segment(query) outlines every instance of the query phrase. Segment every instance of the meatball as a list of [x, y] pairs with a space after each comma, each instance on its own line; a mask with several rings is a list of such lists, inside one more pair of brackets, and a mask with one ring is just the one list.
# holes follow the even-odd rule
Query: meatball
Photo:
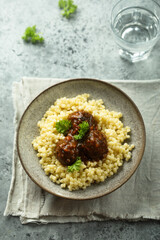
[[72, 123], [72, 127], [75, 129], [78, 129], [79, 124], [83, 122], [83, 121], [87, 121], [88, 122], [90, 127], [95, 128], [97, 125], [97, 123], [93, 116], [89, 113], [84, 111], [78, 111], [71, 113], [68, 117], [68, 118], [71, 122]]
[[107, 146], [107, 142], [105, 137], [101, 131], [95, 130], [91, 130], [88, 135], [83, 144], [84, 149], [82, 148], [81, 147], [82, 155], [85, 154], [88, 158], [90, 160], [99, 161], [97, 160], [103, 159], [104, 155], [107, 154], [108, 151]]
[[77, 142], [72, 135], [67, 135], [64, 139], [59, 141], [56, 146], [56, 148], [55, 150], [57, 159], [64, 165], [71, 165], [75, 162], [79, 152], [77, 148]]
[[[68, 118], [71, 122], [72, 123], [72, 127], [69, 131], [67, 136], [62, 140], [58, 142], [55, 150], [57, 159], [64, 165], [71, 165], [76, 161], [77, 157], [81, 157], [82, 161], [97, 161], [101, 159], [103, 159], [104, 155], [108, 152], [106, 139], [102, 132], [98, 130], [97, 122], [96, 121], [93, 116], [89, 113], [84, 111], [77, 111], [72, 113], [71, 113]], [[73, 137], [78, 133], [80, 128], [79, 124], [83, 122], [83, 121], [87, 121], [89, 123], [89, 127], [90, 127], [88, 131], [82, 139], [78, 140], [77, 140]]]

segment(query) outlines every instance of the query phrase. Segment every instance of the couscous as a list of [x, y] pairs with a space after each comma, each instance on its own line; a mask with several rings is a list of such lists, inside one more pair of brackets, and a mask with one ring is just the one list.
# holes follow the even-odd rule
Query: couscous
[[[85, 188], [95, 182], [103, 182], [107, 178], [116, 173], [123, 164], [125, 160], [128, 161], [131, 157], [131, 152], [134, 147], [133, 143], [130, 145], [124, 141], [130, 137], [130, 126], [124, 126], [120, 118], [122, 117], [122, 113], [107, 110], [104, 105], [102, 99], [96, 100], [93, 99], [89, 100], [89, 94], [82, 94], [72, 98], [66, 98], [66, 97], [58, 99], [56, 101], [48, 110], [44, 115], [44, 116], [37, 124], [40, 130], [40, 135], [35, 138], [32, 143], [35, 150], [38, 152], [37, 155], [40, 159], [40, 163], [45, 172], [53, 182], [57, 183], [63, 188], [67, 188], [71, 191]], [[93, 161], [95, 160], [82, 161], [78, 171], [68, 171], [68, 166], [63, 165], [57, 158], [56, 153], [56, 147], [59, 141], [65, 138], [64, 134], [58, 132], [55, 124], [59, 121], [68, 119], [68, 116], [77, 111], [85, 111], [92, 115], [96, 121], [98, 130], [105, 136], [107, 143], [107, 154], [101, 159]]]

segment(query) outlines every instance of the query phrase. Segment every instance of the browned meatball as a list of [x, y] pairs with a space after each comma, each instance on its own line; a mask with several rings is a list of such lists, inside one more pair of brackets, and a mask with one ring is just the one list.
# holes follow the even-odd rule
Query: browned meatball
[[70, 120], [71, 121], [73, 129], [77, 129], [79, 124], [83, 122], [83, 121], [87, 121], [88, 122], [90, 127], [95, 128], [97, 124], [96, 120], [94, 118], [90, 113], [83, 111], [77, 111], [72, 113], [68, 116], [69, 121]]
[[[98, 131], [97, 123], [93, 116], [89, 113], [84, 111], [76, 111], [69, 115], [68, 120], [70, 120], [72, 124], [72, 128], [69, 131], [68, 135], [62, 140], [61, 140], [57, 143], [56, 150], [56, 156], [59, 161], [64, 165], [71, 165], [76, 161], [77, 157], [81, 157], [82, 161], [86, 161], [90, 160], [97, 161], [101, 159], [103, 159], [104, 155], [108, 153], [106, 139], [102, 132]], [[89, 130], [83, 138], [77, 141], [74, 137], [74, 135], [78, 134], [79, 128], [80, 130], [79, 124], [83, 122], [83, 121], [87, 121], [89, 124], [90, 128]]]
[[56, 150], [56, 156], [59, 161], [64, 165], [71, 165], [75, 162], [79, 152], [77, 148], [77, 142], [72, 135], [68, 135], [64, 138], [66, 139], [61, 140], [57, 143]]
[[88, 135], [83, 144], [84, 149], [81, 148], [81, 151], [86, 154], [89, 160], [93, 160], [97, 161], [103, 159], [104, 155], [108, 152], [106, 139], [102, 132], [97, 130], [91, 130]]

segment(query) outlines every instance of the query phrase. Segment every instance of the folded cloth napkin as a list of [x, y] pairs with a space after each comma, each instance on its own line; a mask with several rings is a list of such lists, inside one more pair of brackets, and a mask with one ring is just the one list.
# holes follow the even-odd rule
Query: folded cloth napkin
[[[81, 222], [97, 220], [118, 219], [138, 220], [145, 219], [160, 219], [160, 144], [160, 80], [141, 81], [119, 80], [107, 81], [118, 87], [127, 93], [131, 97], [138, 107], [143, 117], [145, 124], [147, 137], [145, 153], [141, 163], [135, 174], [131, 178], [129, 181], [116, 191], [106, 196], [96, 199], [83, 201], [69, 200], [54, 196], [42, 190], [33, 182], [30, 179], [24, 171], [18, 158], [15, 141], [14, 141], [13, 164], [13, 168], [11, 186], [9, 191], [8, 198], [4, 215], [20, 216], [22, 224], [33, 222], [37, 223], [64, 222]], [[17, 125], [23, 112], [29, 103], [44, 89], [62, 80], [56, 79], [23, 78], [21, 82], [13, 84], [13, 98], [15, 110], [15, 138], [16, 134]]]

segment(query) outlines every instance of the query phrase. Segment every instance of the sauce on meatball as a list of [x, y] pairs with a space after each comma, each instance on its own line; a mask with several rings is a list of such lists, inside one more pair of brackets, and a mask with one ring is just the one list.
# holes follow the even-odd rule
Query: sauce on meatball
[[72, 165], [75, 161], [78, 156], [79, 152], [77, 146], [78, 142], [76, 141], [72, 135], [67, 135], [63, 140], [59, 140], [59, 141], [56, 146], [56, 155], [58, 160], [64, 165]]
[[84, 122], [82, 121], [86, 121], [88, 122], [90, 127], [97, 127], [97, 122], [92, 115], [93, 114], [91, 114], [87, 112], [82, 110], [83, 111], [77, 111], [72, 113], [68, 116], [68, 120], [70, 120], [72, 124], [72, 127], [73, 129], [78, 127], [80, 123]]
[[[85, 111], [77, 111], [72, 113], [68, 116], [68, 120], [70, 120], [72, 124], [72, 127], [65, 138], [57, 143], [56, 150], [55, 149], [57, 159], [64, 165], [72, 165], [76, 160], [79, 155], [83, 161], [95, 161], [102, 160], [105, 155], [106, 155], [108, 151], [106, 138], [102, 132], [98, 130], [97, 123], [97, 122], [91, 114]], [[75, 140], [74, 135], [76, 135], [79, 130], [79, 124], [83, 122], [83, 121], [87, 121], [89, 124], [89, 130], [84, 137], [80, 140]]]

